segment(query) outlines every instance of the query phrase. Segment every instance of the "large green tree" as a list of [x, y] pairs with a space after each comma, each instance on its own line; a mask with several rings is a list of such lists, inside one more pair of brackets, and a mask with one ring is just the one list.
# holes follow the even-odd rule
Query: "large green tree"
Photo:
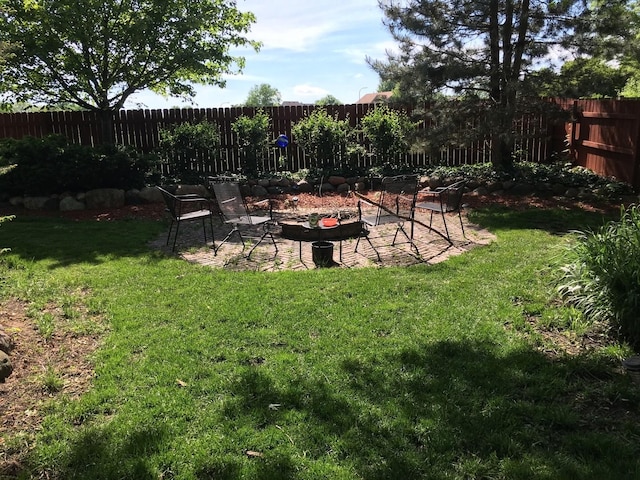
[[225, 86], [224, 74], [242, 70], [244, 59], [231, 54], [231, 48], [248, 45], [257, 49], [259, 45], [244, 37], [255, 20], [255, 15], [237, 10], [235, 1], [213, 0], [4, 0], [4, 12], [0, 17], [0, 39], [13, 45], [12, 55], [0, 75], [0, 86], [5, 102], [29, 102], [39, 104], [74, 104], [84, 109], [100, 112], [103, 126], [103, 141], [112, 141], [112, 113], [122, 108], [129, 97], [136, 91], [148, 89], [164, 95], [187, 98], [193, 97], [195, 84]]
[[[388, 27], [400, 46], [399, 54], [389, 53], [386, 61], [369, 61], [383, 80], [395, 80], [404, 92], [421, 101], [429, 100], [437, 102], [431, 111], [441, 113], [434, 119], [441, 132], [457, 130], [475, 138], [490, 137], [492, 149], [492, 162], [497, 169], [511, 166], [515, 138], [512, 127], [513, 121], [531, 102], [524, 102], [527, 92], [523, 90], [522, 75], [535, 67], [536, 62], [544, 59], [553, 45], [568, 47], [567, 38], [580, 25], [586, 34], [585, 23], [578, 23], [589, 11], [588, 6], [580, 0], [553, 1], [539, 0], [410, 0], [401, 2], [394, 0], [380, 0], [379, 4], [384, 13]], [[427, 131], [432, 140], [442, 140], [432, 129]], [[481, 113], [480, 121], [473, 123], [468, 119]], [[448, 101], [455, 96], [456, 102]]]
[[265, 84], [256, 85], [250, 89], [244, 105], [248, 107], [257, 107], [255, 108], [278, 106], [281, 104], [281, 94], [277, 89], [268, 84], [264, 83]]

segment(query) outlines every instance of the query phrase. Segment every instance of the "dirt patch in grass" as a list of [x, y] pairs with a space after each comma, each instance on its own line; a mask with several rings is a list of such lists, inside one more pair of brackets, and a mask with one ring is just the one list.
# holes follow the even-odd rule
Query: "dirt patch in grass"
[[[49, 401], [61, 395], [71, 398], [77, 398], [89, 389], [95, 371], [91, 361], [92, 353], [99, 347], [100, 334], [80, 334], [64, 328], [54, 328], [44, 336], [33, 319], [28, 314], [28, 305], [22, 301], [11, 299], [0, 304], [0, 330], [12, 337], [15, 347], [10, 353], [14, 373], [0, 386], [0, 478], [12, 477], [21, 471], [21, 460], [31, 447], [34, 436], [40, 428], [44, 409]], [[63, 316], [58, 307], [52, 306], [44, 310], [55, 323]]]

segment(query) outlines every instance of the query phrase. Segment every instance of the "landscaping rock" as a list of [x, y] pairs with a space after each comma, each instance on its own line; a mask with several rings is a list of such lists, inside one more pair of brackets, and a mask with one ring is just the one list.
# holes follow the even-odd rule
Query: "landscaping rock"
[[13, 367], [10, 359], [8, 355], [4, 352], [0, 350], [0, 383], [5, 383], [5, 379], [9, 377], [13, 371]]
[[435, 190], [435, 189], [444, 185], [443, 179], [439, 177], [429, 177], [428, 181], [428, 185], [431, 190]]
[[49, 196], [39, 196], [35, 197], [25, 197], [23, 202], [24, 207], [30, 210], [57, 210], [59, 205], [59, 201], [57, 198]]
[[523, 196], [531, 194], [534, 190], [533, 186], [529, 184], [523, 183], [516, 183], [518, 184], [514, 184], [511, 188], [509, 192], [515, 195], [521, 195]]
[[153, 187], [143, 187], [139, 192], [139, 196], [143, 202], [148, 203], [156, 203], [163, 202], [163, 198], [161, 192], [157, 188]]
[[572, 188], [568, 188], [564, 194], [566, 198], [576, 198], [579, 194], [579, 190], [576, 188], [570, 187]]
[[119, 208], [123, 207], [125, 204], [125, 195], [124, 190], [108, 188], [96, 189], [86, 192], [86, 204], [87, 208], [92, 209]]
[[16, 196], [14, 197], [10, 197], [9, 200], [9, 204], [13, 206], [23, 206], [24, 204], [24, 197], [20, 196]]
[[69, 211], [86, 210], [86, 205], [82, 202], [77, 200], [73, 197], [69, 196], [60, 200], [59, 207], [59, 211]]
[[145, 201], [141, 198], [139, 189], [130, 189], [125, 192], [125, 201], [126, 205], [139, 205], [145, 203]]
[[359, 181], [354, 184], [354, 190], [360, 192], [365, 190], [366, 188], [366, 183], [363, 181]]
[[15, 343], [11, 337], [7, 334], [1, 331], [0, 332], [0, 351], [4, 352], [5, 354], [9, 354], [15, 347]]
[[298, 181], [296, 185], [297, 189], [298, 192], [303, 193], [309, 193], [313, 191], [313, 187], [308, 181], [303, 179], [303, 180]]
[[323, 193], [335, 192], [336, 191], [336, 187], [330, 183], [329, 182], [325, 182], [320, 185], [320, 191]]
[[337, 176], [333, 175], [335, 176], [329, 176], [327, 180], [328, 183], [335, 187], [337, 187], [342, 184], [346, 183], [346, 178], [341, 176]]
[[339, 193], [347, 193], [350, 191], [350, 187], [348, 183], [342, 183], [336, 187], [336, 191]]
[[268, 191], [267, 190], [264, 186], [260, 185], [254, 185], [251, 190], [251, 196], [259, 197], [263, 197], [268, 195]]

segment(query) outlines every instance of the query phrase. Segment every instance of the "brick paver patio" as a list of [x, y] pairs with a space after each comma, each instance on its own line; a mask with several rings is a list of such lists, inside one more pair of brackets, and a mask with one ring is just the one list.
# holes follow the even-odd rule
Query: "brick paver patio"
[[[495, 237], [489, 232], [470, 223], [463, 211], [463, 220], [466, 238], [462, 234], [457, 214], [447, 215], [447, 224], [453, 244], [416, 222], [414, 232], [414, 242], [418, 249], [418, 254], [400, 233], [395, 247], [391, 245], [396, 228], [396, 224], [391, 224], [370, 228], [369, 238], [380, 254], [380, 262], [375, 252], [366, 240], [361, 239], [357, 252], [353, 252], [357, 239], [342, 240], [342, 262], [339, 258], [340, 242], [335, 241], [333, 259], [337, 267], [349, 268], [368, 267], [409, 266], [423, 263], [430, 264], [441, 262], [451, 256], [461, 254], [477, 246], [489, 244]], [[281, 227], [277, 226], [272, 229], [278, 248], [278, 254], [274, 255], [275, 249], [268, 236], [253, 252], [250, 259], [245, 258], [252, 244], [262, 234], [262, 226], [242, 230], [246, 245], [244, 252], [236, 234], [214, 254], [207, 225], [208, 246], [203, 244], [202, 225], [198, 222], [188, 222], [181, 225], [175, 254], [188, 261], [215, 268], [223, 268], [233, 270], [251, 270], [268, 271], [317, 269], [312, 259], [312, 242], [302, 242], [302, 260], [300, 260], [299, 242], [281, 237]], [[312, 211], [300, 211], [285, 210], [274, 212], [275, 221], [287, 220], [295, 217], [302, 218]], [[220, 242], [232, 228], [216, 219], [213, 224], [216, 244]], [[167, 231], [152, 242], [153, 247], [172, 255], [171, 248], [165, 245]], [[440, 215], [434, 215], [432, 228], [444, 234], [444, 227]], [[418, 210], [416, 220], [428, 226], [430, 214]], [[355, 210], [346, 213], [356, 216]]]

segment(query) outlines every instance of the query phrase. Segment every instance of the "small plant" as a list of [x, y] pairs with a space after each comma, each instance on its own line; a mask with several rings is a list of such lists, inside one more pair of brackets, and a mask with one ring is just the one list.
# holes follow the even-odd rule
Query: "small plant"
[[49, 364], [41, 378], [43, 390], [47, 393], [56, 393], [62, 390], [64, 386], [63, 380], [55, 369]]
[[410, 148], [410, 134], [416, 127], [403, 112], [390, 109], [385, 105], [381, 105], [371, 111], [361, 120], [361, 124], [364, 135], [370, 142], [376, 159], [374, 165], [380, 165], [390, 163], [396, 163], [400, 156], [407, 154]]
[[269, 135], [271, 124], [271, 118], [262, 110], [258, 110], [253, 117], [242, 115], [232, 124], [232, 129], [238, 138], [241, 151], [241, 159], [243, 172], [250, 174], [254, 174], [258, 169], [259, 160], [263, 159], [267, 154], [267, 150], [269, 143]]
[[305, 155], [311, 158], [310, 165], [314, 168], [326, 169], [337, 164], [341, 164], [347, 160], [347, 149], [353, 132], [347, 120], [340, 120], [336, 117], [330, 117], [326, 110], [319, 108], [292, 126], [292, 133], [294, 138], [304, 151]]
[[36, 321], [36, 326], [39, 332], [45, 340], [49, 340], [53, 335], [56, 326], [55, 317], [50, 312], [45, 312], [37, 316]]
[[592, 321], [607, 321], [621, 337], [636, 347], [640, 345], [640, 211], [637, 206], [633, 205], [627, 208], [622, 207], [620, 220], [607, 223], [596, 231], [575, 232], [576, 242], [566, 251], [570, 261], [561, 268], [561, 277], [557, 288], [559, 293], [567, 302], [583, 312], [586, 318]]

